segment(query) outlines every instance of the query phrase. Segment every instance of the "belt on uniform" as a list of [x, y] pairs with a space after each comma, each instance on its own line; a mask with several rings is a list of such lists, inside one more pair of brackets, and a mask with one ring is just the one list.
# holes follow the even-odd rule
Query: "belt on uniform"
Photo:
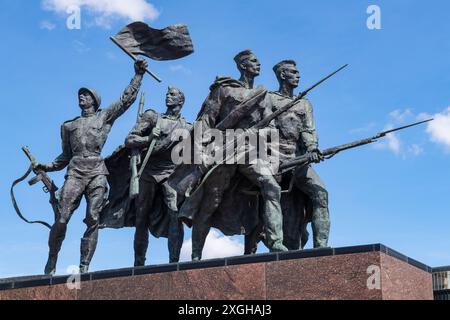
[[100, 158], [101, 156], [100, 154], [96, 153], [75, 153], [71, 156], [76, 157], [80, 157], [85, 158], [92, 157], [96, 157]]

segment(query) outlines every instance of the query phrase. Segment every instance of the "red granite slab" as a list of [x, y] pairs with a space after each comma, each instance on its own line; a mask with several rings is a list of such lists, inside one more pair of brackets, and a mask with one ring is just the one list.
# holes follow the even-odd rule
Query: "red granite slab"
[[59, 285], [35, 287], [16, 289], [4, 291], [0, 291], [0, 300], [77, 300], [77, 290], [69, 290], [64, 283]]
[[268, 263], [266, 271], [267, 279], [268, 300], [340, 300], [345, 299], [358, 300], [381, 299], [382, 295], [381, 290], [370, 290], [367, 286], [367, 278], [368, 280], [367, 268], [371, 265], [380, 265], [380, 252], [370, 252], [372, 253], [353, 254], [310, 258], [291, 260]]
[[[346, 254], [337, 254], [338, 250], [331, 250], [332, 254], [327, 256], [305, 257], [279, 261], [257, 263], [249, 257], [250, 264], [245, 264], [149, 274], [143, 275], [118, 277], [81, 282], [81, 290], [69, 290], [65, 284], [50, 286], [42, 286], [0, 291], [0, 299], [25, 300], [127, 300], [266, 300], [349, 300], [414, 299], [433, 300], [432, 277], [427, 268], [419, 268], [416, 262], [408, 263], [409, 258], [397, 254], [394, 258], [381, 251], [374, 251]], [[379, 286], [371, 288], [369, 279], [376, 279]], [[376, 269], [375, 275], [370, 272], [369, 267]]]
[[152, 300], [156, 299], [167, 300], [205, 300], [218, 299], [229, 300], [256, 299], [261, 300], [266, 298], [265, 285], [265, 264], [251, 264], [244, 265], [181, 271], [103, 280], [93, 281], [82, 283], [79, 299], [87, 300], [108, 299]]
[[381, 278], [383, 299], [388, 300], [433, 300], [432, 275], [416, 267], [384, 254], [381, 254]]

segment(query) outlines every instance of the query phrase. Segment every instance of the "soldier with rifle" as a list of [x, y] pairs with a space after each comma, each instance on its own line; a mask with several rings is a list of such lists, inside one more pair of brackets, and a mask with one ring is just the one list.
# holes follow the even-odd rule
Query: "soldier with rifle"
[[[322, 157], [318, 147], [318, 139], [313, 117], [312, 104], [304, 97], [304, 93], [294, 99], [294, 90], [299, 86], [300, 76], [294, 60], [284, 60], [275, 65], [273, 69], [279, 83], [279, 90], [275, 92], [270, 92], [268, 96], [268, 108], [274, 112], [278, 111], [287, 106], [292, 105], [284, 113], [280, 113], [271, 123], [279, 133], [279, 142], [277, 150], [272, 150], [272, 154], [276, 153], [281, 165], [299, 155], [306, 155], [312, 163], [320, 162]], [[308, 238], [306, 227], [308, 220], [312, 220], [315, 248], [326, 247], [328, 239], [330, 221], [328, 211], [328, 194], [324, 185], [312, 167], [308, 165], [300, 168], [294, 172], [292, 171], [276, 176], [279, 183], [287, 189], [283, 191], [281, 200], [283, 211], [283, 221], [284, 245], [290, 250], [297, 250], [304, 247]], [[245, 254], [256, 253], [258, 241], [265, 238], [261, 232], [262, 224], [245, 237]]]
[[55, 272], [58, 255], [65, 237], [68, 223], [75, 210], [79, 207], [82, 197], [86, 197], [87, 205], [86, 217], [84, 221], [87, 226], [86, 232], [81, 240], [80, 272], [87, 272], [97, 244], [99, 223], [99, 215], [104, 205], [108, 187], [107, 180], [108, 171], [101, 156], [101, 152], [110, 131], [116, 119], [126, 112], [136, 99], [147, 65], [144, 60], [136, 60], [135, 65], [135, 75], [130, 84], [124, 91], [119, 100], [106, 109], [100, 109], [101, 101], [100, 95], [94, 90], [85, 88], [79, 89], [79, 106], [81, 110], [81, 116], [64, 123], [61, 128], [62, 148], [62, 154], [49, 164], [37, 164], [33, 170], [49, 172], [59, 171], [68, 166], [65, 183], [60, 192], [58, 204], [58, 217], [50, 230], [49, 243], [49, 255], [44, 274], [54, 274]]
[[[318, 139], [314, 124], [311, 103], [302, 97], [303, 93], [297, 98], [293, 99], [293, 90], [298, 86], [300, 77], [295, 61], [285, 60], [275, 65], [274, 71], [280, 84], [280, 90], [270, 94], [272, 109], [274, 113], [266, 121], [272, 120], [276, 114], [275, 123], [280, 135], [279, 152], [281, 181], [288, 177], [289, 183], [288, 193], [297, 193], [293, 196], [289, 194], [283, 194], [282, 199], [284, 231], [285, 238], [283, 243], [291, 250], [297, 250], [303, 247], [307, 240], [306, 226], [308, 222], [312, 223], [314, 242], [314, 248], [326, 247], [328, 242], [330, 221], [328, 211], [328, 194], [322, 182], [310, 165], [330, 158], [342, 151], [354, 148], [374, 142], [390, 133], [431, 121], [432, 119], [423, 121], [380, 133], [376, 136], [322, 151], [318, 147]], [[246, 253], [256, 253], [256, 246], [259, 233], [258, 227], [246, 239]], [[306, 200], [297, 192], [299, 191], [306, 195]]]
[[[275, 122], [280, 135], [279, 154], [281, 164], [300, 155], [307, 155], [312, 163], [320, 162], [322, 158], [318, 145], [318, 138], [313, 117], [313, 109], [311, 103], [303, 97], [297, 104], [288, 111], [278, 117]], [[329, 235], [330, 227], [328, 204], [328, 193], [323, 183], [311, 165], [298, 167], [294, 172], [291, 172], [293, 183], [297, 189], [306, 195], [311, 204], [311, 217], [307, 218], [311, 220], [313, 233], [313, 244], [314, 248], [318, 248], [327, 247]], [[294, 90], [299, 86], [300, 75], [296, 66], [296, 62], [292, 60], [284, 60], [277, 64], [273, 68], [280, 86], [278, 91], [270, 94], [270, 98], [273, 112], [278, 110], [289, 103], [294, 99]], [[294, 247], [287, 245], [293, 249], [299, 249], [300, 241]], [[285, 212], [284, 216], [287, 223], [292, 220], [287, 218]], [[285, 225], [285, 230], [292, 226]], [[300, 225], [299, 232], [303, 229]], [[303, 212], [299, 212], [296, 214], [303, 214]]]
[[[167, 110], [164, 114], [160, 114], [153, 110], [148, 110], [142, 115], [133, 129], [127, 137], [125, 143], [126, 147], [139, 150], [143, 161], [139, 171], [132, 165], [131, 172], [137, 172], [137, 179], [131, 178], [130, 192], [136, 192], [130, 196], [135, 198], [135, 225], [136, 229], [134, 238], [135, 266], [145, 266], [146, 252], [148, 247], [149, 231], [154, 229], [161, 219], [161, 211], [165, 212], [168, 217], [168, 227], [167, 231], [169, 255], [170, 262], [178, 262], [184, 237], [183, 224], [178, 220], [177, 213], [165, 205], [167, 192], [165, 191], [167, 179], [176, 167], [171, 158], [172, 150], [178, 141], [173, 141], [173, 132], [180, 129], [191, 130], [191, 126], [181, 115], [181, 110], [185, 102], [185, 97], [182, 91], [174, 87], [169, 87], [166, 96], [166, 102]], [[163, 203], [159, 203], [162, 199]]]
[[[187, 198], [185, 202], [178, 201], [177, 205], [180, 205], [179, 217], [192, 227], [192, 260], [200, 260], [207, 235], [214, 224], [214, 213], [221, 204], [225, 191], [229, 187], [233, 177], [236, 173], [244, 177], [261, 191], [263, 218], [266, 232], [267, 244], [271, 251], [287, 251], [287, 248], [283, 245], [282, 218], [280, 203], [281, 191], [280, 187], [272, 175], [270, 165], [258, 159], [258, 164], [221, 164], [217, 170], [206, 181], [199, 192], [195, 196]], [[263, 118], [266, 112], [264, 100], [268, 90], [262, 88], [253, 88], [254, 80], [260, 73], [260, 62], [251, 50], [246, 50], [237, 54], [234, 59], [241, 76], [239, 80], [227, 77], [218, 77], [211, 87], [211, 91], [205, 101], [197, 119], [202, 125], [205, 131], [210, 128], [224, 131], [228, 129], [246, 129], [250, 128]], [[180, 184], [176, 173], [169, 180], [170, 186], [175, 190], [179, 189]], [[204, 172], [208, 172], [212, 167], [204, 166]], [[183, 191], [176, 192], [182, 196], [187, 192]], [[194, 168], [188, 175], [194, 172]]]

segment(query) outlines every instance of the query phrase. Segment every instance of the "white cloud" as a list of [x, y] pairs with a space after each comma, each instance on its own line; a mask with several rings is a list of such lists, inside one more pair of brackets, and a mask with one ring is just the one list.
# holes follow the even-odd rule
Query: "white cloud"
[[[417, 156], [421, 155], [424, 151], [422, 147], [418, 144], [407, 144], [402, 141], [397, 133], [391, 133], [381, 140], [375, 146], [376, 149], [385, 150], [389, 150], [395, 154], [395, 155], [400, 156], [404, 159], [409, 155], [412, 156]], [[419, 121], [423, 120], [428, 117], [423, 114], [415, 115], [411, 109], [406, 109], [404, 110], [398, 109], [389, 113], [388, 118], [389, 118], [388, 122], [383, 131], [391, 130], [391, 129], [411, 123], [415, 121]]]
[[84, 43], [80, 41], [76, 40], [75, 39], [72, 43], [73, 48], [79, 53], [82, 54], [89, 52], [91, 49]]
[[417, 144], [413, 144], [408, 148], [408, 152], [415, 156], [417, 156], [421, 155], [424, 151], [422, 147]]
[[45, 20], [40, 22], [40, 29], [44, 29], [50, 31], [54, 30], [56, 27], [57, 26], [53, 23], [49, 21]]
[[106, 54], [106, 57], [110, 60], [116, 60], [117, 58], [116, 54], [112, 52], [108, 51]]
[[353, 129], [348, 132], [351, 134], [357, 134], [366, 133], [374, 130], [376, 125], [376, 122], [372, 122], [363, 127]]
[[409, 120], [409, 119], [414, 118], [414, 115], [411, 109], [408, 108], [403, 111], [399, 109], [392, 111], [389, 115], [391, 122], [393, 122], [397, 124], [402, 124]]
[[[375, 145], [375, 148], [380, 149], [386, 149], [391, 151], [395, 154], [398, 155], [401, 153], [401, 149], [402, 143], [400, 139], [395, 133], [390, 133], [392, 134], [388, 134], [385, 138]], [[383, 131], [385, 131], [390, 130], [394, 128], [393, 125], [389, 124], [390, 125], [387, 125]]]
[[190, 69], [187, 68], [181, 64], [176, 64], [178, 65], [170, 65], [169, 67], [170, 71], [175, 72], [181, 72], [185, 74], [190, 75], [192, 73]]
[[[216, 230], [212, 230], [207, 237], [205, 245], [203, 250], [202, 259], [211, 259], [242, 255], [244, 252], [244, 246], [243, 244], [228, 237], [219, 234]], [[191, 261], [192, 245], [192, 238], [184, 242], [181, 252], [180, 259], [182, 261]]]
[[395, 133], [391, 133], [386, 136], [386, 138], [388, 149], [398, 155], [400, 152], [401, 146], [401, 142], [397, 135]]
[[435, 143], [439, 144], [445, 147], [450, 152], [450, 107], [444, 110], [444, 111], [433, 116], [426, 114], [421, 114], [420, 116], [422, 119], [427, 118], [434, 118], [434, 121], [428, 123], [427, 132], [430, 136], [431, 141]]
[[84, 7], [90, 14], [94, 16], [95, 24], [102, 27], [109, 28], [112, 20], [116, 18], [124, 18], [131, 21], [143, 21], [147, 20], [154, 21], [159, 15], [159, 11], [151, 4], [144, 0], [63, 0], [42, 0], [42, 6], [45, 10], [52, 11], [61, 14], [67, 14], [67, 10], [72, 7], [78, 7], [83, 10]]

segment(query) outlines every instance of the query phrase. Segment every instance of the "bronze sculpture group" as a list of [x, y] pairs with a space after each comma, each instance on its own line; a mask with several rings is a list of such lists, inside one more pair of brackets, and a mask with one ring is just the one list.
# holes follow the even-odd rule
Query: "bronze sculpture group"
[[[295, 97], [294, 91], [299, 85], [300, 76], [295, 60], [284, 60], [272, 67], [280, 88], [272, 93], [263, 87], [254, 87], [255, 78], [260, 74], [260, 62], [251, 50], [243, 50], [234, 59], [241, 78], [217, 77], [213, 83], [194, 124], [188, 123], [180, 114], [186, 98], [179, 88], [169, 87], [166, 96], [167, 112], [161, 113], [151, 110], [143, 111], [143, 98], [136, 124], [120, 147], [109, 157], [102, 159], [101, 152], [113, 124], [136, 100], [148, 64], [143, 60], [136, 60], [134, 77], [119, 100], [106, 109], [101, 109], [101, 98], [95, 90], [84, 88], [79, 90], [80, 117], [64, 123], [61, 128], [62, 152], [51, 164], [39, 164], [32, 158], [32, 170], [46, 177], [45, 172], [58, 171], [68, 167], [63, 186], [54, 202], [55, 222], [51, 227], [49, 239], [49, 255], [44, 274], [55, 274], [58, 254], [64, 239], [68, 222], [84, 196], [87, 203], [85, 223], [88, 227], [81, 241], [80, 273], [87, 272], [96, 247], [100, 228], [135, 227], [134, 248], [134, 266], [145, 266], [149, 235], [168, 238], [169, 262], [178, 262], [184, 235], [184, 224], [192, 228], [192, 261], [201, 260], [204, 244], [211, 227], [219, 228], [225, 235], [245, 234], [245, 254], [256, 253], [258, 242], [262, 241], [272, 253], [302, 249], [308, 240], [307, 224], [311, 223], [314, 248], [327, 248], [330, 230], [327, 189], [311, 165], [344, 150], [373, 142], [387, 134], [383, 132], [375, 137], [320, 152], [314, 121], [312, 104], [305, 97], [309, 90]], [[230, 129], [253, 133], [268, 129], [277, 131], [278, 143], [268, 157], [257, 156], [256, 161], [229, 163], [225, 161], [175, 164], [173, 155], [181, 143], [176, 132], [191, 132], [199, 127], [204, 132], [213, 129], [225, 136]], [[167, 31], [173, 41], [158, 53], [158, 60], [164, 55], [169, 59], [182, 57], [192, 52], [186, 30], [177, 26]], [[117, 44], [134, 58], [131, 47], [138, 46], [128, 39], [142, 39], [135, 34], [149, 33], [148, 26], [136, 22], [120, 33], [122, 41]], [[146, 50], [134, 52], [149, 56], [148, 41]], [[205, 137], [201, 142], [187, 139], [192, 144], [205, 144]], [[173, 54], [174, 49], [183, 50], [181, 54]], [[277, 161], [277, 170], [273, 169], [272, 162]]]

